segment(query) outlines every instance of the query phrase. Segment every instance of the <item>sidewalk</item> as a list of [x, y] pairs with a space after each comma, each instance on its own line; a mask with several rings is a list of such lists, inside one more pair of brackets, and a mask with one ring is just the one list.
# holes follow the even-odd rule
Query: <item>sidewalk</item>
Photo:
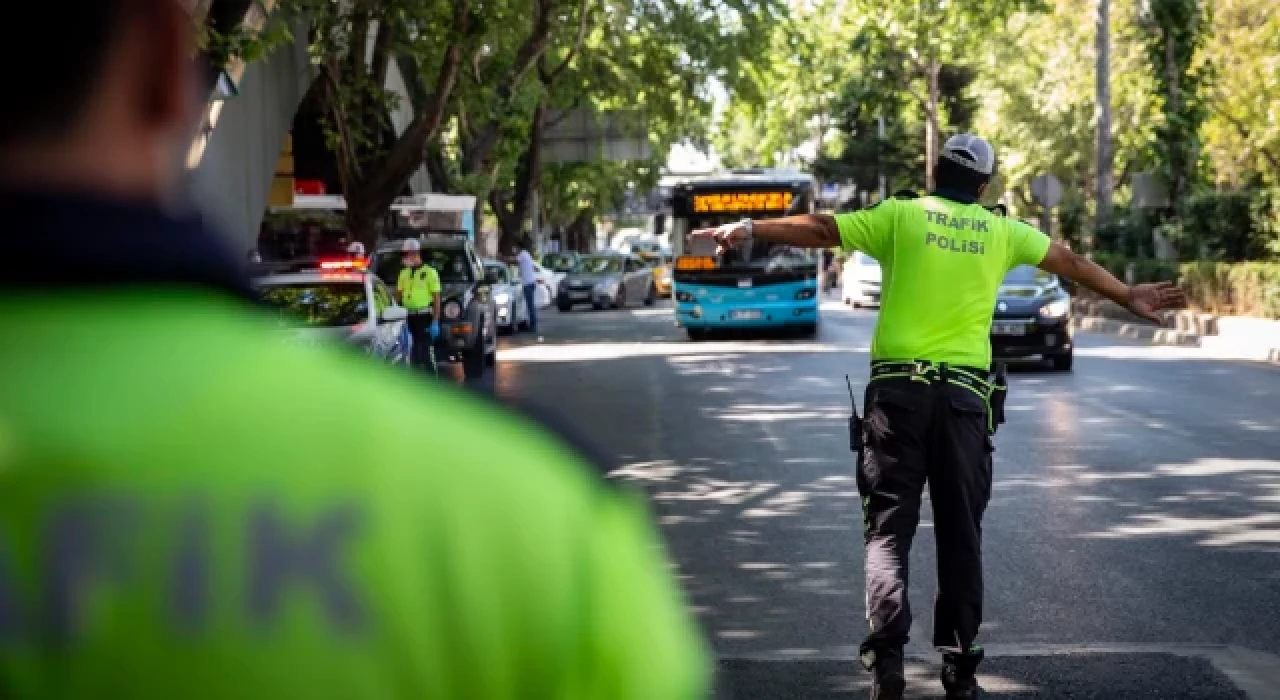
[[1155, 326], [1110, 301], [1079, 299], [1073, 301], [1073, 329], [1114, 335], [1159, 344], [1202, 349], [1206, 358], [1242, 360], [1280, 364], [1280, 321], [1247, 317], [1220, 316], [1192, 311], [1165, 312], [1165, 327]]

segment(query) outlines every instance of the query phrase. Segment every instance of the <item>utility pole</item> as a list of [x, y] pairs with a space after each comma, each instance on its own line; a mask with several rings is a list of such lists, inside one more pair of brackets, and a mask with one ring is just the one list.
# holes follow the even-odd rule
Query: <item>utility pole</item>
[[1109, 34], [1109, 10], [1110, 0], [1098, 0], [1096, 32], [1096, 113], [1097, 131], [1096, 136], [1097, 158], [1097, 210], [1096, 222], [1098, 226], [1106, 225], [1111, 219], [1114, 182], [1113, 176], [1114, 156], [1111, 140], [1111, 98], [1109, 68], [1110, 39]]
[[879, 183], [879, 190], [880, 200], [887, 199], [887, 181], [884, 173], [883, 156], [883, 152], [885, 136], [885, 120], [883, 115], [878, 116], [878, 149], [880, 157], [878, 157]]

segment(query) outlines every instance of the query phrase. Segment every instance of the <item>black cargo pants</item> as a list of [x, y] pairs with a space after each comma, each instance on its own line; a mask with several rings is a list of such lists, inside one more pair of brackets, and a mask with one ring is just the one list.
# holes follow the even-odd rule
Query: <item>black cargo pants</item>
[[942, 380], [936, 373], [927, 376], [875, 378], [865, 393], [864, 450], [856, 478], [863, 505], [866, 554], [866, 603], [870, 632], [862, 646], [863, 659], [871, 661], [878, 650], [899, 649], [907, 643], [912, 616], [907, 596], [909, 553], [918, 524], [923, 488], [928, 484], [934, 519], [938, 575], [932, 643], [942, 651], [969, 654], [981, 623], [983, 598], [981, 522], [991, 494], [993, 449], [988, 430], [988, 400], [971, 387]]
[[410, 359], [411, 365], [434, 375], [438, 373], [436, 362], [434, 346], [430, 333], [430, 326], [434, 318], [432, 313], [409, 313], [406, 321], [412, 341]]

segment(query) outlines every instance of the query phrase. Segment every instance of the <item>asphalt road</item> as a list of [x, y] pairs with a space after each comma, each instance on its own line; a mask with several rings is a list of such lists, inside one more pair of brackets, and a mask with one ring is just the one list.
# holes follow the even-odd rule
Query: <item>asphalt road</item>
[[[1012, 376], [1007, 423], [998, 434], [993, 498], [985, 519], [986, 620], [980, 640], [989, 650], [986, 681], [999, 697], [1206, 698], [1280, 697], [1280, 368], [1201, 359], [1192, 351], [1081, 333], [1072, 374], [1023, 368]], [[521, 335], [504, 341], [493, 389], [498, 396], [550, 404], [599, 447], [615, 477], [647, 490], [690, 598], [721, 661], [719, 698], [859, 698], [867, 679], [853, 661], [864, 630], [860, 509], [846, 437], [848, 372], [861, 398], [875, 312], [847, 310], [833, 302], [824, 307], [823, 325], [816, 339], [730, 339], [693, 344], [673, 324], [669, 306], [612, 311], [543, 312], [543, 344]], [[926, 510], [914, 545], [910, 591], [916, 615], [911, 646], [919, 692], [936, 692], [927, 635], [934, 579], [932, 521]]]

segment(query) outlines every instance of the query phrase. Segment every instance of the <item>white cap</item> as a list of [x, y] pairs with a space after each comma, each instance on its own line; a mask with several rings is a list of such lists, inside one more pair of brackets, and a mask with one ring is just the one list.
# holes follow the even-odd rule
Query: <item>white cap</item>
[[362, 242], [356, 241], [350, 244], [347, 248], [347, 253], [354, 255], [358, 255], [363, 256], [365, 253], [365, 249]]
[[405, 253], [412, 252], [417, 252], [421, 250], [420, 242], [416, 239], [410, 238], [404, 240], [401, 249], [401, 251]]
[[953, 136], [947, 140], [942, 150], [941, 157], [984, 175], [992, 175], [995, 167], [995, 155], [994, 150], [988, 142], [980, 137], [967, 133]]

